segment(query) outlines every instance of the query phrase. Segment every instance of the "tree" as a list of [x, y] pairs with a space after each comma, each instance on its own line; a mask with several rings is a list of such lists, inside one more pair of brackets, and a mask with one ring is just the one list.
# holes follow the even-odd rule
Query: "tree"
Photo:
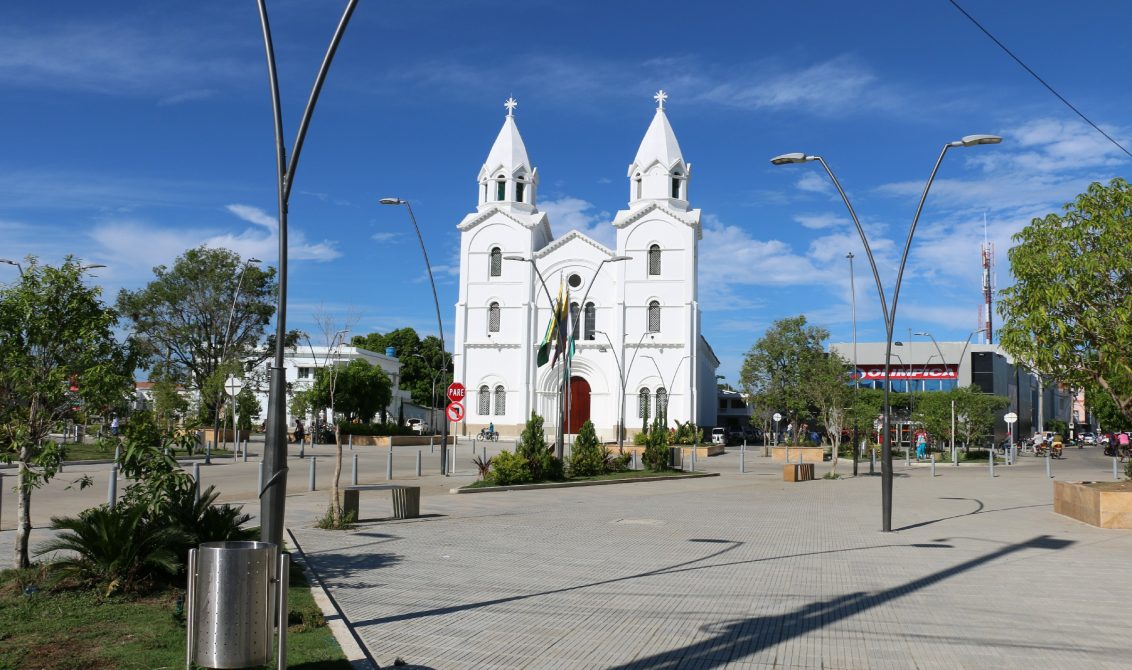
[[442, 402], [444, 390], [452, 380], [451, 369], [451, 355], [442, 350], [439, 339], [432, 335], [421, 339], [413, 328], [401, 328], [385, 334], [373, 333], [352, 337], [351, 344], [378, 353], [384, 353], [387, 347], [392, 347], [400, 363], [400, 388], [410, 391], [413, 402], [419, 405], [434, 407]]
[[[809, 377], [823, 368], [825, 356], [824, 343], [830, 334], [824, 328], [807, 326], [805, 316], [800, 316], [777, 320], [746, 354], [740, 375], [740, 382], [758, 408], [783, 412], [787, 421], [798, 425], [801, 418], [807, 418], [819, 414]], [[848, 367], [844, 381], [848, 382]], [[795, 430], [795, 441], [800, 431]]]
[[1132, 421], [1132, 253], [1132, 186], [1117, 177], [1106, 186], [1096, 182], [1064, 208], [1065, 213], [1036, 218], [1013, 238], [1015, 244], [1008, 253], [1015, 284], [1000, 292], [999, 310], [1005, 320], [998, 334], [1004, 349], [1048, 376], [1072, 387], [1095, 388], [1109, 396], [1122, 417]]
[[189, 408], [189, 401], [180, 393], [178, 385], [173, 381], [166, 379], [155, 380], [152, 390], [154, 406], [153, 410], [154, 416], [168, 427], [184, 417]]
[[991, 433], [997, 416], [1004, 409], [1009, 406], [1009, 398], [986, 393], [972, 385], [957, 389], [955, 393], [957, 434], [962, 438], [966, 447]]
[[20, 569], [30, 566], [28, 543], [31, 527], [30, 506], [32, 490], [48, 482], [58, 471], [63, 459], [63, 449], [47, 438], [53, 425], [70, 417], [81, 405], [96, 409], [119, 405], [133, 389], [133, 372], [139, 359], [131, 342], [121, 343], [113, 335], [119, 315], [101, 301], [101, 289], [83, 285], [83, 267], [73, 258], [68, 256], [60, 267], [41, 265], [31, 257], [18, 283], [0, 289], [0, 456], [7, 462], [18, 460], [17, 501], [18, 528], [15, 549], [15, 563]]
[[[387, 407], [392, 399], [392, 382], [382, 369], [360, 359], [355, 359], [344, 365], [332, 366], [338, 368], [335, 392], [335, 414], [344, 415], [347, 420], [371, 421], [380, 409]], [[330, 407], [330, 387], [331, 371], [327, 368], [317, 368], [314, 383], [308, 393], [308, 399], [312, 407]]]
[[[132, 321], [135, 337], [146, 346], [147, 362], [159, 377], [181, 382], [199, 392], [205, 419], [211, 422], [216, 420], [223, 381], [230, 374], [240, 375], [271, 355], [274, 343], [267, 330], [275, 311], [276, 282], [274, 268], [263, 269], [245, 262], [233, 251], [202, 246], [187, 251], [176, 259], [172, 268], [162, 265], [154, 268], [156, 279], [138, 291], [122, 290], [118, 297], [118, 310]], [[288, 335], [289, 343], [297, 339], [297, 332]]]
[[811, 402], [817, 409], [818, 417], [825, 428], [832, 447], [832, 472], [836, 472], [839, 456], [842, 430], [844, 426], [852, 388], [849, 384], [852, 367], [850, 363], [835, 352], [829, 352], [827, 355], [810, 359], [807, 369], [806, 392]]

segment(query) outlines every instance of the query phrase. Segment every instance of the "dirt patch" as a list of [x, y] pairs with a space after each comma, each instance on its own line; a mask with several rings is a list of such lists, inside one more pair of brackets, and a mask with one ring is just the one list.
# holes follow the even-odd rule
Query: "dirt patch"
[[1121, 481], [1089, 482], [1081, 482], [1082, 485], [1093, 489], [1108, 492], [1132, 492], [1132, 480], [1125, 480]]

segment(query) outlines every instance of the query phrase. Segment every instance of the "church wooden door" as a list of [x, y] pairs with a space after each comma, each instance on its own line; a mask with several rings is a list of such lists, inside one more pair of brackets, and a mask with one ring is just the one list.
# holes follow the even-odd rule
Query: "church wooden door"
[[584, 422], [590, 418], [590, 386], [584, 378], [578, 377], [570, 377], [570, 398], [569, 415], [566, 425], [566, 433], [577, 434]]

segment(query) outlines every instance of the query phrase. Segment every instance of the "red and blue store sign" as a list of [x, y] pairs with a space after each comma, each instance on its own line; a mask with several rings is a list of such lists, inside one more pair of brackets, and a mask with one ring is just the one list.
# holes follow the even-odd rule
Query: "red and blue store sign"
[[[892, 380], [958, 380], [958, 365], [914, 365], [910, 366], [894, 364], [890, 366], [888, 378]], [[885, 379], [884, 365], [857, 365], [857, 378], [863, 381], [880, 381]]]

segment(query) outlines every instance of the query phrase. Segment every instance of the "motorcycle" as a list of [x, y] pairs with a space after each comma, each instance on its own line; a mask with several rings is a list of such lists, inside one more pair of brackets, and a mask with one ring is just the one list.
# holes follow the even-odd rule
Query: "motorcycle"
[[481, 441], [498, 441], [499, 435], [498, 431], [490, 431], [486, 428], [482, 428], [477, 438]]
[[1060, 459], [1062, 457], [1063, 447], [1063, 443], [1059, 442], [1055, 442], [1050, 446], [1051, 452], [1051, 457]]
[[1048, 450], [1049, 450], [1049, 446], [1043, 441], [1035, 442], [1034, 449], [1034, 455], [1037, 457], [1045, 455]]

